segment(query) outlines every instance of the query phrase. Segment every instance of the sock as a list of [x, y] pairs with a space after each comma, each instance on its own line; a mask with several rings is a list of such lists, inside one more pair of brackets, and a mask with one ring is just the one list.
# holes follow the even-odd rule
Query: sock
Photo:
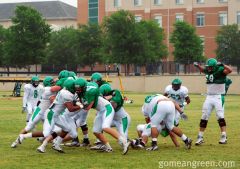
[[222, 132], [221, 135], [226, 136], [226, 132]]
[[107, 148], [112, 149], [108, 141], [105, 145]]
[[184, 142], [187, 138], [186, 135], [182, 134], [181, 138]]
[[49, 142], [45, 140], [47, 139], [45, 139], [42, 144], [41, 146], [46, 147], [48, 143]]
[[197, 134], [201, 137], [203, 137], [204, 132], [203, 131], [199, 131], [199, 134]]
[[88, 139], [88, 134], [84, 134], [83, 137], [84, 139]]
[[62, 137], [58, 137], [56, 141], [56, 144], [59, 145], [62, 143], [63, 138]]
[[23, 134], [23, 137], [26, 138], [32, 138], [32, 133], [26, 133], [28, 134]]
[[157, 138], [152, 138], [152, 146], [157, 145]]

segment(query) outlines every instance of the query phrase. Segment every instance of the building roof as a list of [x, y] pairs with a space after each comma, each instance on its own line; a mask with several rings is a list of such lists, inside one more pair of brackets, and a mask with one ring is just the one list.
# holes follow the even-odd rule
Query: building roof
[[73, 6], [67, 4], [60, 1], [55, 1], [47, 1], [35, 2], [31, 2], [11, 3], [0, 3], [0, 21], [6, 21], [11, 20], [11, 19], [15, 14], [14, 12], [16, 7], [21, 5], [30, 6], [34, 8], [41, 13], [44, 18], [48, 20], [55, 19], [71, 19], [76, 20], [77, 18], [77, 8]]

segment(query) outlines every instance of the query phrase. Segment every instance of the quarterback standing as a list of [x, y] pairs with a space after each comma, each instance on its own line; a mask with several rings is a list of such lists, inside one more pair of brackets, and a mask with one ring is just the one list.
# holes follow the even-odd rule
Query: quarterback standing
[[195, 62], [194, 64], [200, 71], [206, 75], [207, 93], [206, 99], [203, 105], [202, 112], [202, 116], [200, 122], [200, 127], [198, 137], [196, 142], [195, 145], [200, 145], [204, 143], [203, 136], [205, 130], [207, 126], [208, 120], [212, 111], [215, 108], [218, 121], [221, 132], [221, 136], [219, 142], [219, 144], [226, 144], [227, 142], [226, 127], [226, 122], [224, 116], [223, 94], [225, 94], [225, 88], [226, 76], [233, 71], [232, 70], [229, 66], [228, 66], [221, 63], [218, 63], [216, 59], [212, 58], [209, 58], [206, 63], [205, 67], [200, 66], [199, 64]]

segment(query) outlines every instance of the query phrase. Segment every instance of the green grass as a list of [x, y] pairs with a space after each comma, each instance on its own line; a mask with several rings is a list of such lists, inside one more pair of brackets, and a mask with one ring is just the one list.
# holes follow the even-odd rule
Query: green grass
[[[228, 145], [219, 145], [218, 142], [220, 134], [219, 128], [216, 119], [215, 113], [213, 112], [209, 121], [207, 129], [205, 133], [205, 144], [199, 147], [193, 145], [191, 150], [184, 150], [184, 144], [179, 140], [181, 143], [181, 148], [175, 148], [169, 137], [165, 138], [160, 136], [158, 139], [159, 150], [154, 152], [148, 152], [144, 150], [136, 150], [130, 149], [128, 154], [125, 156], [121, 156], [121, 149], [116, 140], [115, 140], [108, 136], [110, 143], [114, 149], [114, 153], [101, 153], [96, 151], [92, 151], [86, 148], [74, 148], [64, 147], [66, 154], [60, 154], [51, 149], [51, 145], [48, 145], [46, 154], [41, 154], [35, 151], [39, 144], [35, 139], [24, 140], [24, 143], [15, 149], [10, 148], [10, 144], [15, 140], [19, 132], [25, 125], [25, 114], [21, 114], [21, 110], [22, 98], [17, 98], [7, 97], [11, 92], [0, 92], [0, 164], [0, 168], [8, 169], [9, 168], [50, 168], [48, 169], [57, 168], [89, 168], [93, 169], [110, 168], [142, 168], [146, 169], [155, 168], [159, 168], [159, 161], [205, 161], [235, 161], [235, 168], [240, 168], [240, 155], [239, 151], [240, 143], [240, 132], [239, 125], [240, 117], [239, 112], [240, 106], [239, 102], [240, 96], [234, 95], [230, 95], [226, 97], [225, 115], [227, 123]], [[192, 103], [186, 107], [185, 111], [189, 117], [189, 121], [180, 121], [180, 127], [186, 135], [192, 138], [195, 143], [198, 132], [199, 121], [201, 116], [201, 108], [205, 97], [200, 95], [190, 95]], [[143, 99], [146, 94], [127, 93], [128, 97], [134, 100], [134, 104], [125, 104], [125, 108], [130, 115], [132, 120], [129, 135], [131, 139], [137, 137], [136, 131], [135, 131], [137, 124], [144, 123], [144, 117], [142, 116], [141, 109]], [[91, 111], [88, 119], [90, 140], [91, 139], [92, 143], [95, 139], [92, 133], [92, 125], [95, 114], [95, 112]], [[40, 130], [42, 125], [37, 125]], [[207, 167], [210, 168], [221, 168], [219, 167]], [[79, 135], [82, 140], [82, 138], [80, 131]], [[181, 167], [184, 168], [191, 168], [189, 167]]]

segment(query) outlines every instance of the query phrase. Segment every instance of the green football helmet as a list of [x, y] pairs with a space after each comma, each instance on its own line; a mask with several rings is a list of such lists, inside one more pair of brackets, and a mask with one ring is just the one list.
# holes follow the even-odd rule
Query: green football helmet
[[75, 93], [75, 80], [71, 79], [68, 79], [64, 81], [63, 87], [66, 87], [64, 88], [72, 93]]
[[97, 72], [95, 73], [93, 73], [91, 77], [91, 81], [98, 83], [100, 83], [102, 80], [102, 74]]
[[69, 77], [74, 77], [72, 78], [76, 80], [77, 78], [77, 76], [75, 72], [71, 71], [69, 71]]
[[69, 77], [69, 71], [65, 70], [63, 70], [59, 73], [58, 78], [59, 80], [63, 78], [65, 78]]
[[172, 81], [172, 86], [173, 90], [177, 91], [178, 90], [180, 89], [182, 82], [179, 78], [177, 78]]
[[35, 87], [37, 87], [39, 84], [39, 77], [37, 76], [32, 76], [31, 80], [31, 84]]
[[97, 84], [93, 82], [88, 82], [86, 86], [86, 91], [88, 95], [97, 96], [99, 95], [99, 89]]
[[54, 84], [54, 80], [52, 76], [46, 76], [44, 80], [43, 81], [43, 85], [46, 87], [55, 85]]
[[103, 96], [107, 96], [111, 94], [112, 89], [110, 85], [108, 84], [103, 84], [99, 89], [100, 94]]
[[217, 60], [213, 58], [211, 58], [207, 60], [206, 66], [209, 67], [215, 67], [217, 64]]
[[79, 78], [75, 80], [75, 89], [77, 92], [78, 93], [85, 91], [86, 85], [87, 85], [87, 81], [83, 78]]

